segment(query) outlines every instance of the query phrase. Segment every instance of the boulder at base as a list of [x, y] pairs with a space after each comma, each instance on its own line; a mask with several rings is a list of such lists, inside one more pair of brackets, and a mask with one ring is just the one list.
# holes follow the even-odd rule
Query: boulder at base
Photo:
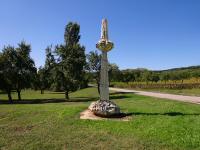
[[110, 117], [120, 115], [120, 109], [114, 102], [107, 100], [100, 100], [96, 102], [92, 102], [90, 106], [89, 107], [89, 108], [95, 115], [105, 117]]

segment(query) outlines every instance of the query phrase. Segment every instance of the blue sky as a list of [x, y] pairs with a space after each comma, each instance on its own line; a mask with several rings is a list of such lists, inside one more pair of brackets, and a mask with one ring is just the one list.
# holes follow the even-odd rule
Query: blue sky
[[110, 40], [114, 42], [115, 48], [109, 54], [109, 58], [110, 62], [115, 63], [122, 69], [129, 68], [135, 68], [142, 67], [157, 70], [178, 67], [196, 65], [200, 65], [200, 0], [70, 0], [0, 0], [0, 49], [9, 44], [16, 46], [22, 39], [32, 44], [32, 51], [31, 56], [35, 61], [37, 67], [43, 65], [45, 60], [45, 48], [49, 45], [63, 43], [64, 39], [64, 27], [69, 21], [73, 21], [79, 23], [81, 27], [81, 44], [86, 47], [86, 53], [96, 49], [95, 45], [100, 38], [101, 18], [108, 18], [109, 36]]

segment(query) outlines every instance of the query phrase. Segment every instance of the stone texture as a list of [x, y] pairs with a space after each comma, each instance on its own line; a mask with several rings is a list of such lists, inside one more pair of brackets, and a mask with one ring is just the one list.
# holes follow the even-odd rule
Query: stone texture
[[114, 102], [107, 100], [99, 100], [99, 101], [91, 103], [91, 106], [90, 104], [89, 108], [95, 115], [105, 117], [110, 117], [120, 115], [120, 109]]
[[104, 52], [103, 50], [101, 60], [101, 65], [100, 80], [100, 100], [109, 100], [109, 87], [108, 72], [108, 65], [107, 52]]
[[103, 19], [102, 22], [101, 34], [101, 38], [97, 44], [96, 45], [97, 48], [102, 51], [101, 62], [100, 79], [100, 100], [109, 100], [109, 88], [108, 71], [108, 63], [107, 52], [111, 50], [112, 49], [114, 44], [110, 41], [109, 42], [108, 35], [108, 24], [106, 19]]
[[111, 50], [112, 49], [114, 45], [108, 38], [108, 24], [106, 19], [103, 19], [102, 21], [101, 38], [97, 44], [96, 45], [97, 48], [102, 51], [101, 61], [100, 80], [100, 100], [91, 104], [89, 107], [89, 108], [95, 115], [99, 116], [108, 117], [120, 115], [120, 108], [114, 103], [110, 101], [109, 100], [109, 89], [108, 70], [108, 63], [107, 52]]
[[91, 110], [87, 109], [85, 110], [84, 111], [80, 113], [80, 119], [84, 119], [95, 120], [109, 120], [124, 121], [128, 121], [132, 119], [132, 117], [130, 116], [122, 115], [118, 117], [101, 117], [94, 114]]

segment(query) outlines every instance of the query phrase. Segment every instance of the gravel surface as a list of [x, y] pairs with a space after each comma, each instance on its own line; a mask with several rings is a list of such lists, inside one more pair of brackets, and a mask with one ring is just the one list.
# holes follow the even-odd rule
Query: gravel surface
[[170, 94], [160, 93], [154, 92], [150, 92], [142, 91], [132, 90], [117, 88], [109, 88], [109, 90], [120, 92], [130, 93], [134, 93], [140, 95], [149, 96], [154, 97], [167, 99], [172, 100], [187, 102], [191, 103], [200, 104], [200, 97], [194, 96], [186, 96], [180, 95]]

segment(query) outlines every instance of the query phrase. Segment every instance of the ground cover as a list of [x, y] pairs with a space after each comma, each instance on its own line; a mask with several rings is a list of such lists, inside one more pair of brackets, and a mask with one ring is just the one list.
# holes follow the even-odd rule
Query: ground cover
[[6, 99], [6, 94], [0, 94], [0, 99], [5, 99], [0, 101], [0, 149], [82, 149], [164, 149], [199, 149], [200, 145], [200, 106], [198, 105], [167, 100], [137, 95], [130, 93], [111, 93], [110, 98], [121, 107], [122, 111], [130, 115], [133, 118], [127, 122], [107, 120], [92, 121], [90, 120], [79, 120], [79, 113], [87, 108], [91, 101], [99, 99], [96, 88], [87, 88], [70, 94], [71, 100], [69, 101], [65, 101], [63, 93], [51, 92], [46, 91], [44, 95], [41, 96], [39, 92], [31, 91], [26, 91], [22, 92], [22, 98], [26, 99], [16, 104], [3, 104]]

